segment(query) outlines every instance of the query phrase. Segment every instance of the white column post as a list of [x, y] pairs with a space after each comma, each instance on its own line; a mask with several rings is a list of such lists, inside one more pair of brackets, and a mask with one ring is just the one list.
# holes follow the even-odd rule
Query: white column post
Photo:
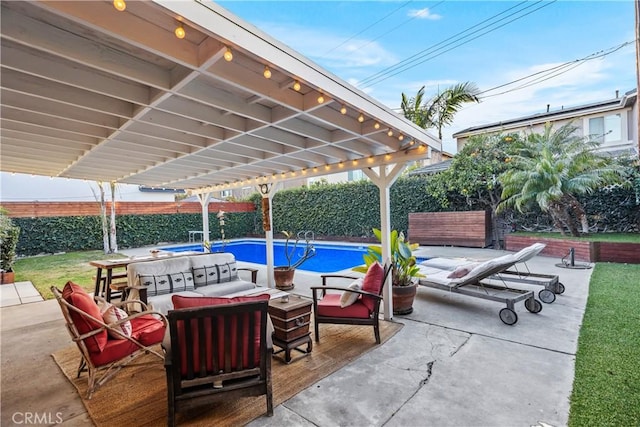
[[207, 193], [197, 194], [199, 200], [201, 204], [202, 224], [203, 224], [202, 228], [203, 234], [203, 242], [210, 242], [209, 220], [209, 216], [208, 207], [211, 197], [212, 192]]
[[[380, 225], [381, 235], [382, 262], [385, 262], [391, 258], [391, 254], [390, 241], [389, 237], [391, 232], [390, 217], [390, 188], [406, 167], [407, 163], [399, 163], [394, 165], [390, 172], [386, 169], [390, 166], [380, 166], [378, 174], [370, 168], [362, 170], [379, 189], [381, 227]], [[391, 277], [389, 276], [385, 285], [383, 293], [383, 304], [384, 320], [390, 320], [393, 318], [393, 301], [391, 285]]]

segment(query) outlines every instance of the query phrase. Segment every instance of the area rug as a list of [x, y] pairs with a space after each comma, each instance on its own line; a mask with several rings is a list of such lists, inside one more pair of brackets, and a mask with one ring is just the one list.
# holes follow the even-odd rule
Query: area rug
[[[95, 426], [166, 426], [167, 406], [166, 378], [162, 362], [156, 358], [144, 355], [137, 364], [126, 367], [94, 393], [91, 400], [86, 400], [87, 380], [86, 374], [76, 378], [80, 355], [76, 346], [52, 354], [53, 358], [67, 378], [76, 388]], [[376, 347], [372, 327], [322, 324], [320, 328], [321, 343], [314, 343], [312, 352], [304, 357], [300, 352], [292, 351], [293, 361], [288, 365], [275, 358], [272, 362], [272, 375], [274, 407], [282, 403], [321, 379], [329, 375]], [[266, 396], [250, 397], [210, 405], [183, 413], [178, 413], [177, 424], [187, 426], [235, 426], [244, 425], [266, 413]], [[401, 329], [402, 324], [381, 320], [380, 329], [382, 343], [386, 341]]]

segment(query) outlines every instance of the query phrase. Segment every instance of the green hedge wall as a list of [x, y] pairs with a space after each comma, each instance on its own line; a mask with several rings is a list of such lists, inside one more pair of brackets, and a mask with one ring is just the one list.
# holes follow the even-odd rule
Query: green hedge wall
[[[378, 188], [372, 183], [365, 180], [351, 183], [319, 185], [278, 191], [274, 196], [273, 211], [273, 230], [276, 235], [281, 231], [313, 231], [318, 239], [344, 238], [373, 239], [372, 229], [380, 226]], [[20, 256], [67, 251], [102, 249], [102, 235], [99, 216], [85, 217], [13, 218], [14, 223], [21, 228], [17, 251]], [[203, 227], [200, 214], [128, 215], [116, 217], [119, 249], [125, 248], [188, 241], [188, 230], [199, 230]], [[640, 228], [640, 207], [634, 189], [613, 188], [582, 197], [593, 232], [638, 232]], [[450, 207], [444, 209], [426, 191], [427, 176], [408, 176], [399, 178], [391, 189], [391, 227], [406, 232], [408, 228], [408, 216], [409, 212], [465, 211], [479, 208], [466, 203], [464, 196], [450, 194]], [[253, 235], [263, 235], [262, 227], [261, 196], [257, 192], [248, 199], [256, 205], [256, 212], [238, 213], [227, 213], [225, 220], [225, 237], [229, 239]], [[548, 231], [552, 225], [547, 215], [535, 208], [529, 213], [508, 212], [506, 221], [517, 230]], [[221, 239], [217, 216], [211, 213], [209, 219], [212, 242]]]

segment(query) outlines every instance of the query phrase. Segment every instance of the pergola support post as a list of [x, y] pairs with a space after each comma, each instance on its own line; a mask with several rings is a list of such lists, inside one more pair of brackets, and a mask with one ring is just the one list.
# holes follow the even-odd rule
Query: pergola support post
[[274, 273], [274, 260], [273, 237], [273, 221], [272, 210], [271, 208], [273, 196], [277, 190], [276, 186], [271, 183], [267, 184], [260, 184], [258, 188], [262, 197], [263, 215], [263, 228], [265, 232], [265, 239], [267, 276], [266, 279], [268, 288], [275, 288]]
[[210, 242], [209, 217], [208, 206], [211, 199], [212, 192], [203, 193], [197, 194], [198, 199], [201, 205], [202, 223], [203, 238], [203, 242]]
[[[390, 235], [391, 231], [390, 218], [390, 188], [406, 167], [407, 162], [395, 164], [389, 171], [389, 166], [380, 166], [378, 174], [371, 168], [362, 169], [364, 174], [379, 188], [381, 226], [380, 224], [381, 236], [382, 261], [391, 260]], [[391, 285], [391, 277], [389, 276], [383, 292], [383, 304], [384, 320], [390, 320], [393, 318], [393, 301]]]

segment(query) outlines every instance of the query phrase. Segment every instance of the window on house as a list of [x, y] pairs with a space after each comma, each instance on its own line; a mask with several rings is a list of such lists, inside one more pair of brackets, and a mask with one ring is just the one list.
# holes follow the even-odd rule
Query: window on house
[[620, 114], [615, 114], [606, 116], [591, 118], [589, 120], [589, 133], [591, 137], [597, 140], [602, 144], [617, 142], [621, 141], [622, 137], [622, 119]]
[[366, 178], [362, 170], [350, 170], [352, 171], [348, 171], [348, 176], [347, 180], [350, 181], [358, 181]]
[[228, 189], [230, 190], [222, 190], [220, 193], [220, 197], [222, 198], [226, 198], [231, 196], [232, 194], [232, 190]]

